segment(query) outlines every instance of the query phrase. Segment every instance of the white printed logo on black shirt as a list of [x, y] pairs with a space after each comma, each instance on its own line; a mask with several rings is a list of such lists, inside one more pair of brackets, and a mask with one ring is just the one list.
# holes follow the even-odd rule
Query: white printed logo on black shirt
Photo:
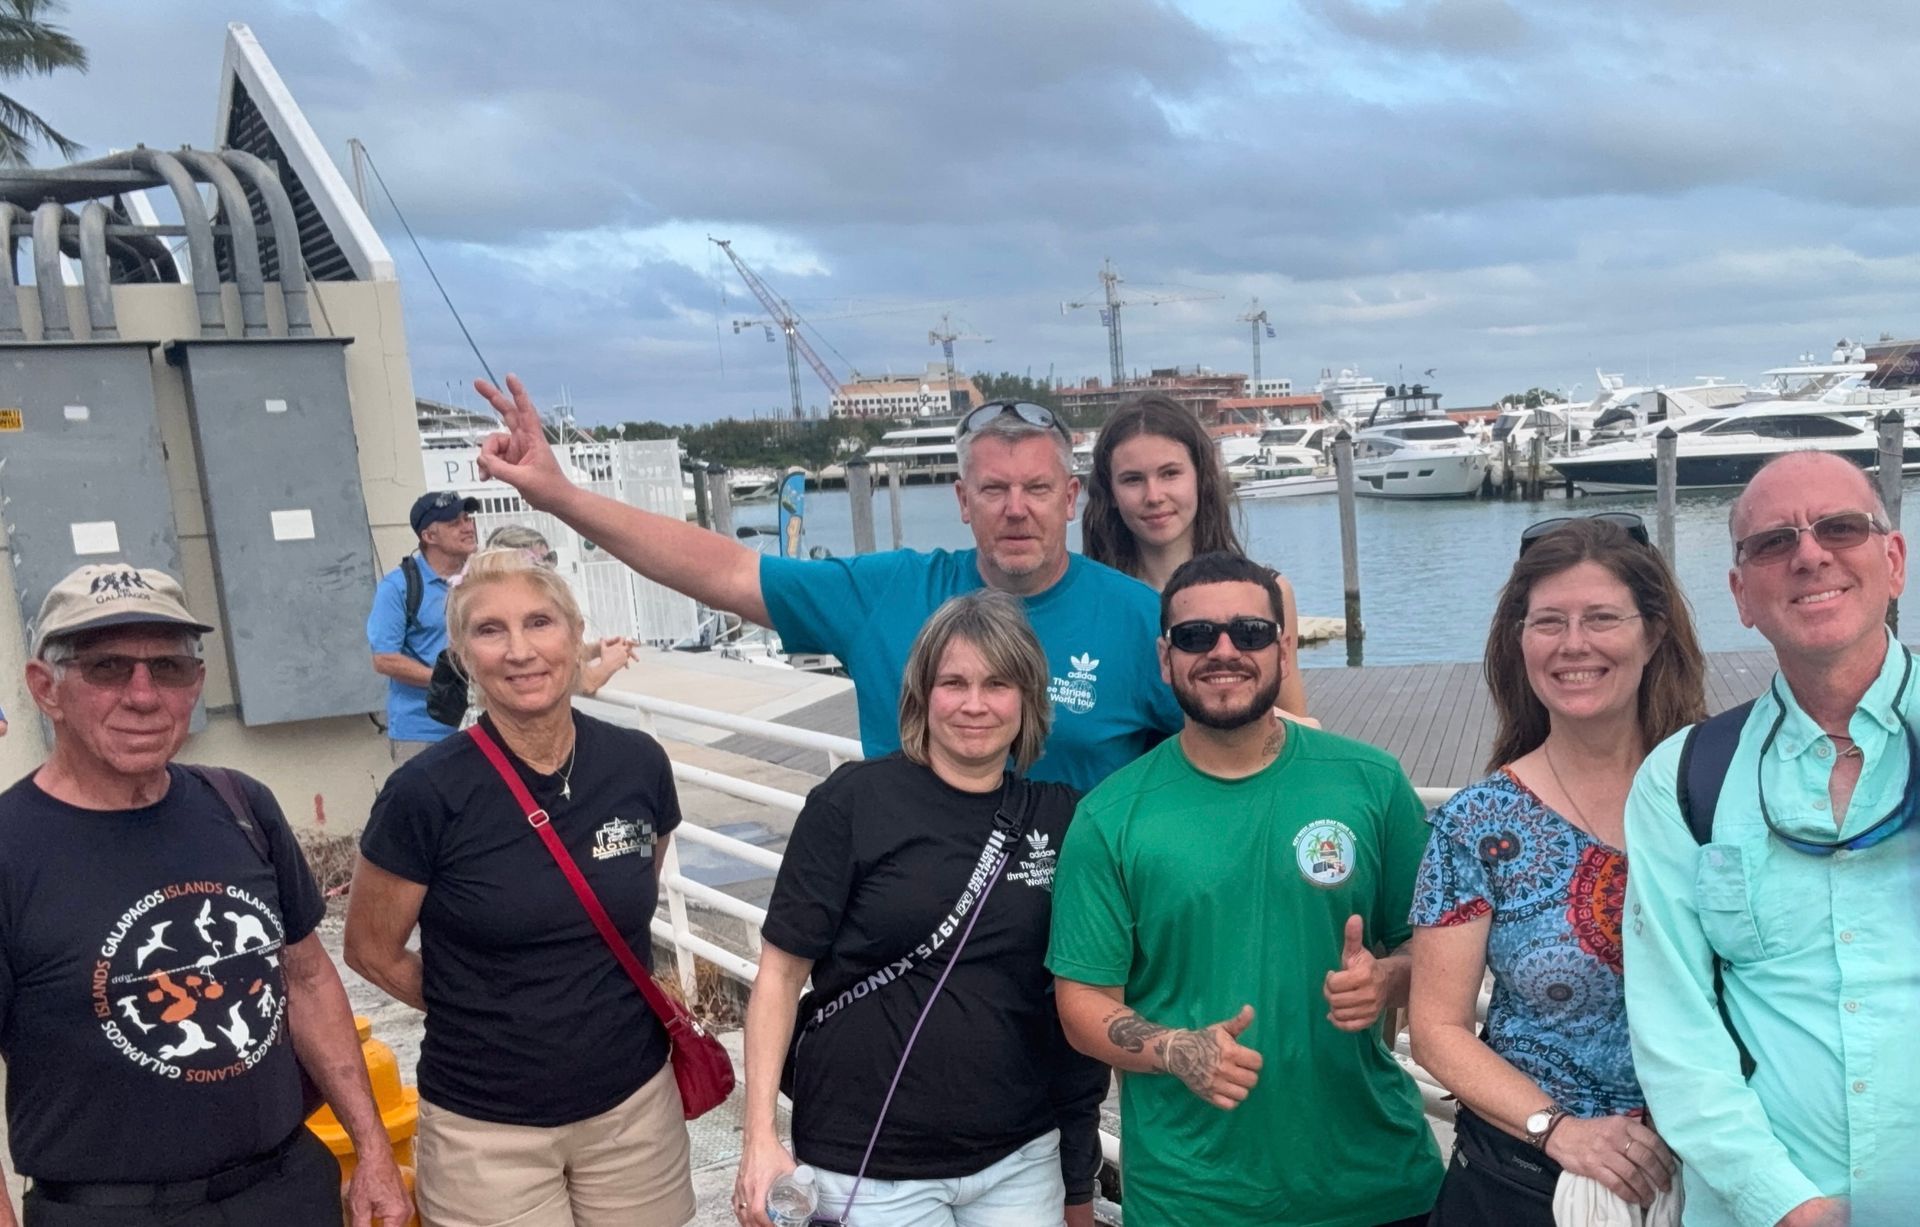
[[90, 981], [91, 1008], [107, 1041], [129, 1061], [161, 1077], [188, 1082], [217, 1082], [247, 1073], [274, 1047], [281, 1027], [284, 1004], [279, 955], [285, 936], [275, 911], [240, 887], [205, 880], [171, 883], [140, 897], [121, 914], [99, 949]]
[[592, 854], [595, 860], [605, 860], [637, 852], [644, 859], [652, 858], [655, 839], [653, 825], [648, 819], [635, 822], [615, 816], [596, 830]]
[[1021, 858], [1007, 874], [1007, 880], [1051, 891], [1057, 859], [1057, 851], [1051, 847], [1049, 833], [1033, 830], [1026, 833], [1021, 849]]

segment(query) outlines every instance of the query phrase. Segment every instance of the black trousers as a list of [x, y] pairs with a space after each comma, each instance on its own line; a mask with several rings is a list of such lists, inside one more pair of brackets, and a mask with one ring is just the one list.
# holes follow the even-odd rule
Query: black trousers
[[1536, 1148], [1492, 1126], [1461, 1106], [1457, 1112], [1455, 1149], [1428, 1225], [1433, 1227], [1554, 1227], [1552, 1200], [1561, 1167]]
[[174, 1202], [134, 1207], [67, 1204], [51, 1201], [30, 1188], [24, 1199], [24, 1227], [340, 1227], [342, 1220], [340, 1168], [326, 1146], [304, 1128], [278, 1162], [277, 1170], [251, 1186], [217, 1202]]

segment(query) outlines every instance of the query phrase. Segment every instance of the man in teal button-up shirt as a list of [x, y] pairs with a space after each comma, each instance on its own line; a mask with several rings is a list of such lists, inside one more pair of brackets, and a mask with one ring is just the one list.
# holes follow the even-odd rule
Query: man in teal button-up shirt
[[[1635, 1061], [1655, 1126], [1684, 1164], [1687, 1227], [1829, 1227], [1920, 1223], [1920, 824], [1893, 817], [1891, 836], [1856, 850], [1811, 848], [1852, 842], [1901, 809], [1909, 780], [1908, 722], [1920, 722], [1920, 678], [1908, 678], [1914, 658], [1884, 630], [1886, 603], [1904, 587], [1905, 545], [1865, 475], [1841, 456], [1789, 453], [1760, 471], [1730, 516], [1736, 559], [1730, 582], [1742, 619], [1774, 645], [1780, 669], [1744, 724], [1719, 800], [1710, 844], [1696, 845], [1674, 799], [1682, 733], [1655, 748], [1637, 777], [1626, 811], [1629, 875], [1624, 985]], [[1742, 1080], [1736, 1046], [1717, 1012], [1711, 977], [1714, 954], [1724, 962], [1727, 1014], [1757, 1063], [1751, 1080]]]

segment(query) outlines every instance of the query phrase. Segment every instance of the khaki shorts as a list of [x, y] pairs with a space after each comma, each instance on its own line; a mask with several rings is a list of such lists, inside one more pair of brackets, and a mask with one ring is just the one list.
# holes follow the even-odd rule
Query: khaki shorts
[[679, 1093], [669, 1064], [646, 1084], [611, 1111], [557, 1128], [479, 1122], [421, 1099], [416, 1149], [418, 1209], [423, 1227], [683, 1227], [695, 1210], [689, 1165], [689, 1145]]

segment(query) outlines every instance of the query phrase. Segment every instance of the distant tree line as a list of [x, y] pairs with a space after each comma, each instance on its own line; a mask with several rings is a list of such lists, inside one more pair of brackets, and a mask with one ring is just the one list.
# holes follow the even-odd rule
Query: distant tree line
[[975, 385], [986, 400], [1007, 399], [1030, 401], [1058, 411], [1059, 403], [1052, 385], [1047, 380], [1035, 380], [1029, 375], [1019, 375], [1009, 372], [994, 374], [980, 372], [973, 375]]
[[1563, 397], [1557, 392], [1533, 386], [1525, 392], [1508, 393], [1495, 402], [1496, 405], [1511, 405], [1532, 409], [1563, 402]]
[[628, 441], [678, 439], [685, 455], [694, 460], [723, 464], [731, 468], [804, 466], [814, 471], [875, 443], [894, 424], [885, 420], [829, 419], [798, 421], [775, 419], [742, 420], [729, 418], [703, 424], [671, 424], [654, 421], [627, 422], [620, 425], [595, 427], [592, 432], [595, 438]]

